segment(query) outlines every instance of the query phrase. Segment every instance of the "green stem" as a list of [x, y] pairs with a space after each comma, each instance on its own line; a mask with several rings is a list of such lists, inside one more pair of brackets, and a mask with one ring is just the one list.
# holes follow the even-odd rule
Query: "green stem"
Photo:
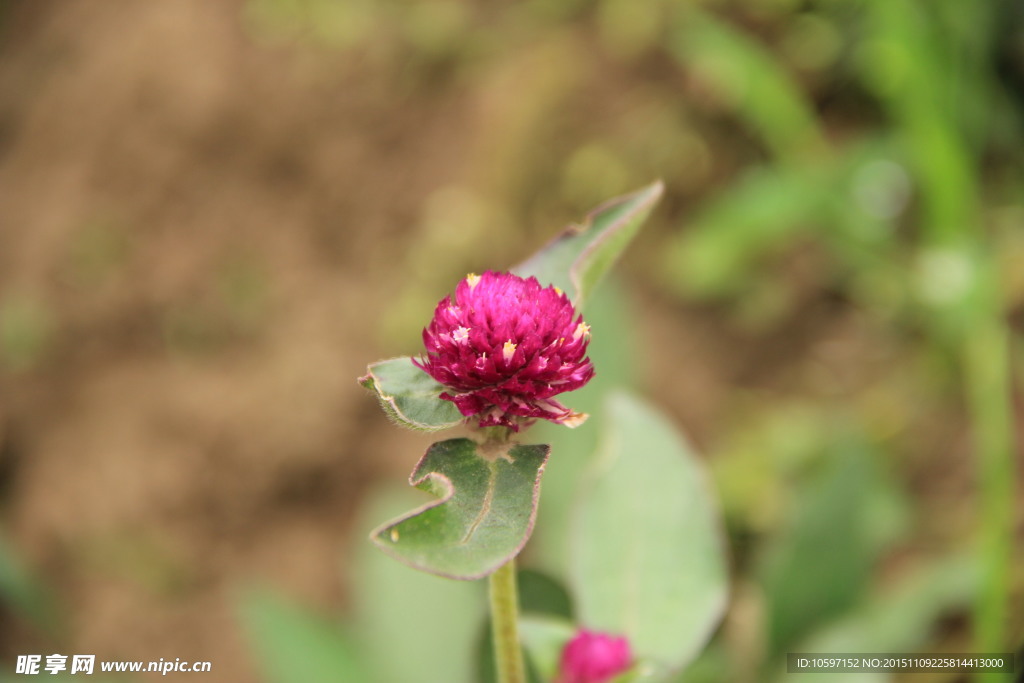
[[489, 587], [493, 643], [498, 683], [526, 683], [526, 678], [518, 631], [518, 600], [514, 557], [489, 576]]
[[998, 652], [1006, 649], [1013, 539], [1014, 486], [1015, 478], [1008, 332], [1000, 319], [994, 316], [975, 328], [965, 342], [965, 363], [968, 401], [974, 435], [973, 440], [976, 453], [979, 501], [981, 509], [980, 550], [983, 565], [981, 587], [975, 607], [976, 643], [979, 652]]

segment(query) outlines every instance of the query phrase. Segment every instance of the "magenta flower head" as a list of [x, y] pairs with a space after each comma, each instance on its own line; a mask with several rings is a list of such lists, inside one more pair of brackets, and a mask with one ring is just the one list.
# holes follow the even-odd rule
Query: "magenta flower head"
[[454, 300], [446, 296], [437, 306], [432, 320], [422, 333], [427, 355], [413, 362], [446, 388], [440, 397], [454, 403], [462, 415], [475, 419], [480, 426], [505, 426], [515, 431], [539, 418], [573, 427], [582, 423], [587, 415], [574, 412], [553, 399], [555, 395], [580, 388], [592, 378], [595, 369], [586, 354], [590, 330], [564, 293], [554, 287], [542, 287], [534, 277], [524, 279], [512, 274], [487, 271], [481, 275], [470, 274], [457, 285]]
[[559, 676], [556, 683], [607, 683], [615, 676], [629, 669], [632, 664], [632, 655], [627, 639], [581, 629], [566, 645], [562, 652]]

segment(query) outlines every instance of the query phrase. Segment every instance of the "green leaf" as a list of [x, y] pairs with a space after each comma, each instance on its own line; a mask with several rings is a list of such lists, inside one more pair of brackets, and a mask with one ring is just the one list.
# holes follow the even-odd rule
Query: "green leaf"
[[567, 643], [576, 634], [576, 627], [569, 621], [548, 615], [526, 615], [520, 618], [519, 626], [521, 641], [531, 661], [544, 680], [554, 680], [558, 672], [562, 651]]
[[[352, 679], [362, 683], [477, 683], [471, 664], [482, 617], [481, 608], [487, 601], [486, 582], [454, 581], [418, 571], [383, 554], [366, 542], [364, 534], [352, 547], [352, 634], [372, 673], [369, 679]], [[401, 483], [383, 485], [370, 493], [355, 528], [368, 531], [382, 519], [388, 519], [415, 506], [424, 494]]]
[[634, 193], [613, 199], [600, 206], [587, 215], [581, 223], [571, 225], [535, 254], [519, 265], [512, 268], [512, 272], [523, 277], [534, 276], [544, 285], [552, 284], [569, 293], [574, 304], [580, 308], [591, 293], [638, 232], [639, 228], [663, 193], [664, 185], [659, 181]]
[[769, 148], [783, 161], [826, 149], [826, 143], [816, 115], [801, 86], [756, 39], [710, 13], [698, 9], [691, 4], [681, 14], [669, 47], [680, 62], [699, 73], [733, 105], [734, 112], [762, 137]]
[[634, 336], [627, 331], [634, 329], [625, 295], [613, 276], [602, 282], [587, 310], [586, 319], [593, 329], [588, 354], [599, 371], [586, 386], [572, 393], [571, 404], [574, 410], [590, 414], [592, 418], [579, 428], [571, 430], [546, 421], [531, 428], [531, 433], [538, 441], [549, 444], [557, 456], [545, 469], [542, 502], [538, 515], [537, 530], [531, 541], [530, 566], [541, 568], [560, 581], [568, 583], [569, 541], [571, 534], [571, 515], [582, 472], [596, 450], [599, 428], [604, 419], [604, 396], [613, 387], [628, 387], [638, 374], [638, 358]]
[[[573, 613], [571, 597], [564, 586], [554, 578], [544, 573], [531, 569], [520, 569], [517, 574], [518, 593], [521, 613], [546, 614], [571, 619]], [[531, 550], [531, 559], [533, 554]]]
[[280, 596], [265, 590], [251, 590], [242, 597], [239, 610], [248, 639], [268, 681], [272, 683], [287, 683], [298, 680], [309, 681], [367, 681], [364, 668], [350, 642], [336, 626], [287, 601]]
[[580, 622], [596, 630], [627, 635], [637, 657], [663, 667], [679, 669], [697, 654], [724, 612], [727, 594], [727, 573], [718, 511], [703, 466], [671, 424], [648, 405], [624, 392], [610, 393], [604, 420], [606, 431], [579, 501], [572, 568]]
[[404, 516], [385, 524], [372, 532], [371, 539], [388, 554], [418, 569], [450, 578], [475, 579], [488, 575], [518, 553], [529, 538], [535, 522], [541, 475], [550, 449], [545, 445], [511, 445], [503, 447], [480, 446], [472, 440], [462, 438], [433, 443], [410, 476], [411, 484], [440, 498]]
[[392, 420], [403, 426], [422, 431], [437, 431], [455, 426], [462, 422], [463, 417], [452, 402], [439, 398], [444, 388], [425, 372], [414, 365], [409, 357], [400, 357], [374, 363], [368, 366], [366, 375], [358, 380], [361, 385], [375, 392], [384, 410]]
[[759, 572], [766, 597], [767, 645], [769, 654], [782, 654], [815, 626], [837, 616], [855, 605], [869, 583], [874, 562], [880, 549], [870, 538], [869, 516], [875, 507], [873, 497], [883, 488], [871, 468], [870, 455], [852, 438], [838, 432], [833, 437], [841, 444], [799, 495], [786, 528], [767, 549]]
[[706, 296], [717, 295], [739, 289], [748, 284], [756, 262], [763, 254], [784, 244], [796, 234], [825, 221], [830, 195], [831, 168], [818, 167], [811, 172], [800, 169], [779, 168], [761, 169], [749, 173], [725, 192], [709, 200], [670, 245], [666, 253], [665, 272], [668, 284], [681, 292]]
[[[895, 124], [893, 130], [905, 143], [918, 192], [920, 207], [919, 226], [920, 236], [934, 245], [946, 245], [972, 230], [977, 221], [978, 205], [979, 165], [964, 133], [968, 120], [956, 117], [992, 102], [985, 92], [986, 70], [981, 60], [964, 59], [968, 54], [984, 54], [983, 50], [976, 52], [962, 36], [941, 26], [927, 7], [908, 1], [875, 1], [865, 3], [866, 35], [858, 60], [863, 80], [878, 95]], [[988, 112], [984, 116], [986, 135], [994, 117]]]
[[[791, 652], [912, 652], [920, 650], [935, 642], [935, 632], [941, 632], [941, 619], [966, 610], [983, 585], [980, 563], [975, 556], [955, 554], [932, 559], [927, 563], [906, 572], [889, 586], [857, 604], [853, 610], [805, 639], [792, 645]], [[858, 678], [851, 674], [843, 676], [842, 680], [881, 683], [891, 679], [883, 674], [865, 674]], [[837, 680], [834, 674], [809, 673], [800, 675], [800, 680], [812, 683], [826, 683]], [[792, 674], [785, 674], [785, 654], [780, 652], [776, 662], [779, 673], [773, 680], [781, 682], [791, 680]]]

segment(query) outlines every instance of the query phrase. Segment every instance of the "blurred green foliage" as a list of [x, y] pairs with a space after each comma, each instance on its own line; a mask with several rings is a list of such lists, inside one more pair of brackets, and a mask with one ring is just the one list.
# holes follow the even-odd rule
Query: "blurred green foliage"
[[[1024, 625], [1010, 613], [1013, 500], [1011, 357], [1021, 357], [1021, 343], [1011, 338], [1006, 316], [1024, 303], [1024, 198], [1022, 152], [1024, 57], [1013, 39], [1023, 26], [1013, 3], [948, 0], [691, 1], [537, 0], [498, 7], [469, 2], [334, 3], [330, 0], [251, 0], [249, 16], [265, 37], [308, 34], [325, 43], [372, 55], [383, 74], [395, 73], [394, 63], [443, 65], [495, 108], [483, 125], [485, 162], [471, 184], [444, 191], [462, 208], [427, 207], [428, 224], [409, 256], [423, 272], [386, 325], [388, 338], [412, 339], [438, 292], [465, 270], [500, 266], [504, 258], [473, 266], [472, 253], [502, 253], [530, 237], [555, 206], [578, 208], [659, 176], [666, 182], [666, 203], [639, 249], [645, 267], [634, 269], [639, 286], [670, 293], [678, 306], [723, 317], [746, 335], [782, 334], [818, 300], [834, 301], [851, 317], [883, 367], [851, 383], [816, 381], [815, 358], [797, 358], [805, 380], [788, 394], [742, 387], [707, 448], [732, 539], [738, 592], [729, 622], [684, 680], [768, 679], [792, 647], [911, 649], [954, 643], [962, 649], [1008, 650]], [[978, 535], [948, 537], [924, 554], [914, 543], [932, 510], [908, 481], [929, 442], [922, 432], [963, 403], [970, 432], [979, 515], [970, 525]], [[573, 434], [539, 429], [554, 447], [531, 561], [563, 580], [568, 500], [594, 441], [588, 426]], [[600, 422], [599, 383], [636, 384], [632, 349], [644, 343], [617, 289], [604, 305], [599, 294], [591, 311], [598, 378], [577, 401]], [[962, 613], [974, 601], [973, 632], [942, 632], [942, 616]], [[786, 264], [808, 251], [816, 267], [796, 274]], [[893, 556], [910, 556], [901, 572], [881, 571]]]
[[254, 653], [269, 681], [273, 683], [296, 680], [330, 680], [345, 681], [366, 680], [366, 676], [350, 643], [343, 635], [338, 627], [325, 620], [317, 618], [274, 593], [259, 589], [252, 589], [240, 599], [240, 614], [254, 648]]
[[[660, 176], [666, 198], [627, 266], [630, 284], [656, 302], [654, 312], [679, 312], [759, 349], [784, 339], [782, 381], [759, 384], [728, 363], [730, 397], [716, 399], [719, 410], [700, 432], [728, 527], [736, 591], [726, 624], [681, 681], [772, 680], [788, 650], [1009, 649], [1022, 633], [1020, 559], [1012, 547], [1015, 492], [1012, 386], [1024, 349], [1010, 322], [1024, 304], [1024, 58], [1018, 2], [948, 0], [650, 0], [528, 0], [500, 5], [461, 0], [247, 0], [242, 20], [257, 39], [303, 46], [321, 58], [359, 63], [402, 99], [442, 90], [465, 93], [480, 111], [463, 181], [438, 188], [425, 203], [400, 259], [408, 275], [377, 329], [397, 353], [408, 353], [439, 295], [466, 271], [507, 266], [550, 235], [551, 222]], [[246, 594], [239, 611], [268, 680], [283, 680], [301, 669], [304, 680], [413, 680], [427, 670], [438, 680], [470, 681], [483, 617], [481, 587], [426, 577], [379, 555], [360, 538], [352, 591], [356, 606], [345, 626], [329, 625], [273, 594]], [[535, 434], [553, 446], [537, 531], [525, 560], [550, 574], [549, 596], [564, 610], [569, 509], [580, 471], [593, 451], [607, 387], [649, 384], [662, 397], [677, 397], [678, 372], [664, 365], [682, 351], [671, 337], [653, 339], [621, 282], [600, 290], [588, 311], [598, 376], [571, 404], [595, 416], [577, 432], [540, 428]], [[161, 322], [168, 347], [188, 353], [208, 350], [262, 318], [269, 294], [264, 264], [245, 258], [223, 264], [214, 299], [168, 310]], [[30, 292], [0, 292], [0, 369], [21, 372], [34, 368], [51, 343], [55, 323], [48, 302]], [[131, 246], [119, 232], [100, 225], [70, 247], [71, 273], [78, 285], [100, 287]], [[973, 519], [943, 535], [934, 528], [946, 499], [929, 492], [927, 478], [957, 463], [959, 450], [970, 450]], [[796, 323], [819, 316], [822, 305], [840, 311], [855, 352], [831, 361], [797, 341]], [[0, 547], [0, 596], [19, 613], [38, 618], [37, 590]], [[953, 451], [947, 420], [970, 432], [970, 446]], [[385, 492], [372, 505], [399, 512], [411, 503]], [[678, 418], [691, 408], [668, 406]]]
[[26, 371], [35, 366], [45, 352], [52, 336], [54, 324], [50, 313], [45, 304], [34, 297], [11, 292], [6, 296], [0, 295], [0, 368], [12, 371]]
[[44, 629], [53, 629], [57, 627], [56, 614], [52, 600], [43, 587], [30, 573], [16, 556], [7, 541], [0, 537], [0, 604], [31, 621], [38, 627]]

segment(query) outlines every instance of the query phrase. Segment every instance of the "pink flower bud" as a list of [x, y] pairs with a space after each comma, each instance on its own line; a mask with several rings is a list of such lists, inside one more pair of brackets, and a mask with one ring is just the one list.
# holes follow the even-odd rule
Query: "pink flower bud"
[[632, 656], [627, 639], [581, 629], [566, 645], [562, 652], [559, 676], [556, 683], [606, 683], [619, 674], [628, 670], [632, 664]]
[[476, 420], [480, 426], [505, 426], [515, 430], [540, 418], [575, 427], [587, 417], [572, 411], [551, 397], [580, 388], [592, 378], [595, 369], [586, 354], [590, 336], [589, 329], [564, 293], [553, 287], [541, 287], [536, 278], [522, 278], [512, 274], [487, 271], [479, 276], [471, 274], [457, 285], [454, 300], [447, 296], [438, 304], [432, 320], [423, 333], [426, 355], [413, 362], [446, 388], [441, 398], [452, 401], [463, 415]]

